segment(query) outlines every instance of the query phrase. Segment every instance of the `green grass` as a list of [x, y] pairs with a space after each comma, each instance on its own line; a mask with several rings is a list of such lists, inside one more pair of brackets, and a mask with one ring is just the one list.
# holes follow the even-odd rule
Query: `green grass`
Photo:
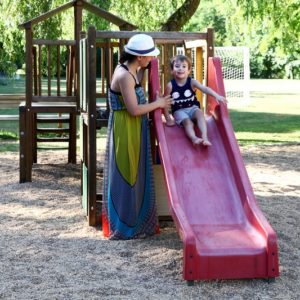
[[[270, 92], [273, 83], [270, 81], [267, 91], [251, 92], [251, 101], [246, 105], [240, 105], [240, 103], [229, 103], [229, 112], [237, 140], [240, 145], [271, 144], [291, 144], [300, 143], [300, 93], [286, 91], [274, 92]], [[18, 121], [0, 121], [0, 152], [7, 151], [18, 151], [18, 146], [16, 141], [18, 134]], [[0, 114], [18, 114], [18, 108], [12, 109], [0, 109]], [[107, 132], [104, 127], [101, 131], [97, 131], [97, 138], [103, 138]], [[9, 93], [4, 91], [0, 85], [0, 93]], [[21, 93], [17, 89], [14, 93]], [[14, 87], [10, 87], [10, 92]]]
[[240, 144], [263, 143], [291, 143], [300, 142], [300, 126], [299, 122], [300, 116], [287, 114], [248, 112], [245, 111], [231, 110], [230, 115], [236, 136]]
[[23, 78], [19, 80], [15, 80], [7, 78], [0, 81], [0, 94], [25, 94], [25, 79]]
[[12, 132], [8, 131], [0, 130], [0, 138], [3, 140], [18, 140], [18, 135]]
[[3, 152], [19, 152], [19, 142], [17, 141], [11, 140], [3, 141], [0, 135], [0, 153]]
[[229, 111], [236, 137], [240, 145], [257, 144], [291, 144], [300, 143], [300, 95], [290, 95], [276, 94], [271, 96], [261, 93], [257, 96], [251, 98], [251, 102], [247, 106], [239, 107], [229, 104]]

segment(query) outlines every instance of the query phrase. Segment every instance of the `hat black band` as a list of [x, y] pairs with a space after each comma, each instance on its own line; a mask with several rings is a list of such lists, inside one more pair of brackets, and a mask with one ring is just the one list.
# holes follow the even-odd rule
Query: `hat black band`
[[132, 49], [127, 47], [127, 50], [129, 50], [138, 54], [146, 54], [151, 52], [155, 50], [155, 47], [145, 50], [138, 50]]

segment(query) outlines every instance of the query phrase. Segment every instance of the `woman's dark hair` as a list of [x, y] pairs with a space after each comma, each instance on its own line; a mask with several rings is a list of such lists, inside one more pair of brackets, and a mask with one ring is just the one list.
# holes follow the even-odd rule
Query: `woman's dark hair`
[[128, 53], [123, 50], [121, 53], [120, 57], [119, 62], [122, 64], [127, 61], [129, 63], [134, 62], [132, 61], [136, 60], [137, 56], [133, 55]]

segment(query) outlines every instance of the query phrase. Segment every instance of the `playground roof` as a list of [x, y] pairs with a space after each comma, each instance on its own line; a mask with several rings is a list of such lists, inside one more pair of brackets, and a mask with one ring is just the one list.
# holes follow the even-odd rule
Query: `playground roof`
[[138, 28], [134, 25], [124, 20], [119, 17], [112, 14], [88, 2], [84, 0], [74, 0], [67, 3], [47, 12], [39, 16], [24, 23], [19, 25], [20, 28], [24, 28], [25, 29], [32, 26], [37, 24], [63, 11], [75, 6], [82, 6], [82, 8], [116, 25], [122, 30], [133, 30]]

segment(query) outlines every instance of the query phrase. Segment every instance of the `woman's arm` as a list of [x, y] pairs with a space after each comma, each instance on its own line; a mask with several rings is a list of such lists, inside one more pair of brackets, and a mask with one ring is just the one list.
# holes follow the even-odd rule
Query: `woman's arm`
[[160, 97], [157, 95], [156, 101], [150, 103], [144, 104], [138, 104], [137, 99], [135, 92], [135, 82], [131, 75], [126, 72], [119, 78], [118, 82], [120, 90], [128, 112], [133, 116], [137, 116], [145, 114], [150, 112], [158, 108], [169, 108], [172, 102], [172, 99], [170, 95], [164, 97]]

